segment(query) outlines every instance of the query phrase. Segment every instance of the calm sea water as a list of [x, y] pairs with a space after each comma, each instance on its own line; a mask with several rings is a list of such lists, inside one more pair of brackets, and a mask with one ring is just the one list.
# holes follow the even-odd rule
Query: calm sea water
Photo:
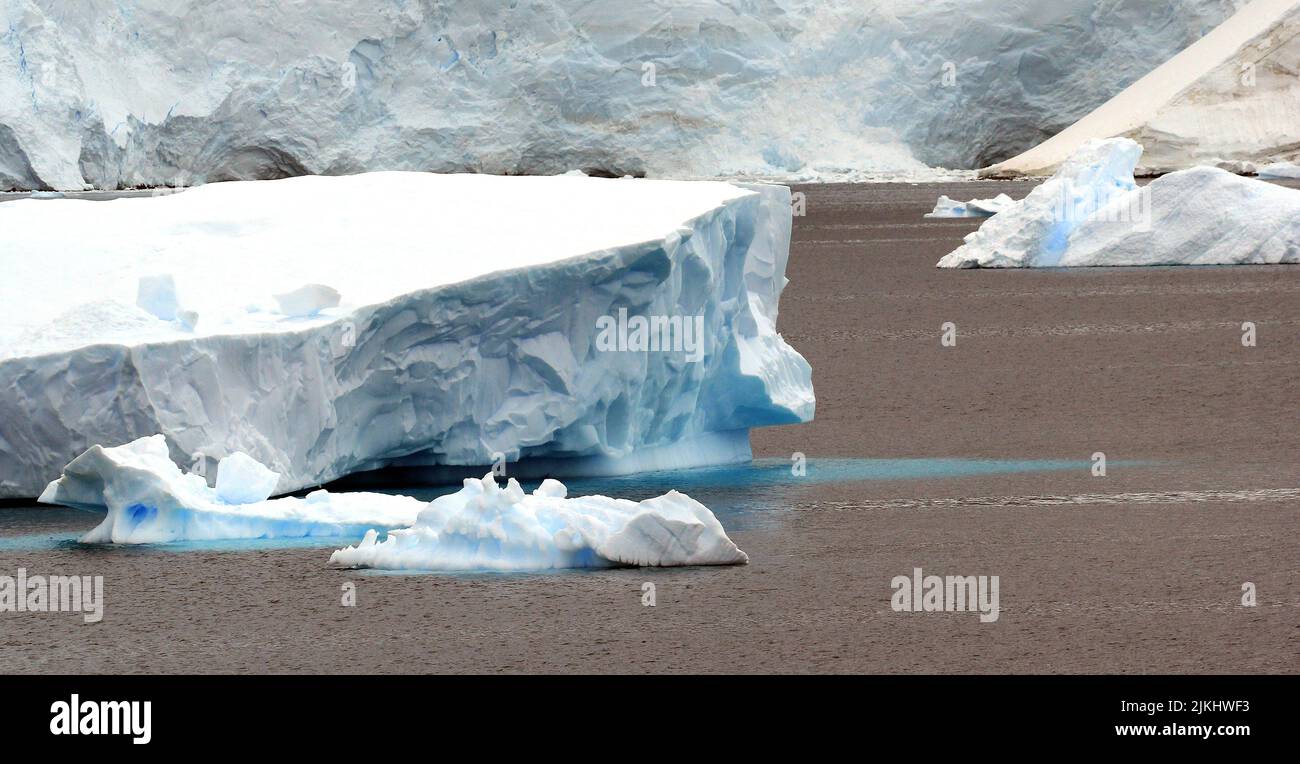
[[[744, 530], [779, 523], [781, 515], [798, 497], [814, 487], [834, 483], [925, 480], [1033, 472], [1088, 470], [1089, 462], [1072, 460], [879, 459], [843, 458], [809, 458], [798, 476], [790, 460], [759, 459], [747, 464], [654, 472], [614, 477], [567, 479], [570, 496], [598, 494], [633, 500], [647, 499], [674, 489], [688, 494], [711, 509], [729, 531]], [[0, 508], [0, 552], [39, 552], [43, 550], [93, 550], [93, 546], [80, 544], [78, 538], [101, 521], [103, 513], [33, 504], [29, 506]], [[165, 545], [166, 550], [240, 551], [266, 549], [336, 547], [354, 539], [315, 537], [300, 539], [255, 539], [172, 543]], [[456, 490], [455, 485], [381, 488], [384, 493], [408, 495], [427, 501]], [[528, 491], [538, 486], [539, 480], [520, 481]], [[145, 554], [153, 545], [141, 545], [134, 548]]]

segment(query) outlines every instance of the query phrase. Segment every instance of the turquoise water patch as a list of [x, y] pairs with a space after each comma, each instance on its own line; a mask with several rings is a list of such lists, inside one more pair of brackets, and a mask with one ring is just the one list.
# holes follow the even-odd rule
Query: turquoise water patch
[[[570, 496], [597, 494], [640, 501], [675, 489], [687, 494], [711, 509], [729, 532], [780, 524], [782, 515], [805, 490], [820, 485], [878, 481], [933, 480], [1052, 471], [1089, 471], [1092, 463], [1086, 460], [1035, 459], [1007, 460], [945, 458], [894, 459], [808, 458], [803, 475], [794, 475], [790, 459], [764, 458], [743, 464], [643, 473], [622, 476], [566, 479]], [[78, 539], [102, 519], [102, 513], [35, 506], [0, 510], [0, 552], [108, 549], [132, 549], [143, 553], [197, 551], [237, 552], [297, 548], [337, 548], [357, 542], [362, 534], [287, 538], [192, 541], [114, 547], [80, 544]], [[373, 490], [378, 492], [411, 496], [426, 501], [458, 490], [458, 486], [407, 486]], [[1111, 462], [1111, 468], [1138, 465], [1142, 462]], [[538, 486], [539, 480], [520, 481], [528, 491]]]

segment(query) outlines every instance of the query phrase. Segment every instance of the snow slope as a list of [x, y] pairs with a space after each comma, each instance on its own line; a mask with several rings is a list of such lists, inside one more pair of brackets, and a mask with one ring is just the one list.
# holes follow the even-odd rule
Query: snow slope
[[[385, 465], [485, 465], [524, 458], [587, 459], [590, 471], [610, 472], [748, 459], [747, 428], [809, 420], [814, 408], [810, 368], [774, 331], [790, 236], [790, 191], [779, 186], [621, 179], [376, 173], [213, 184], [175, 194], [100, 202], [68, 199], [20, 200], [0, 205], [0, 306], [0, 496], [34, 496], [73, 457], [96, 443], [114, 445], [162, 432], [180, 464], [207, 463], [241, 450], [280, 474], [279, 493]], [[657, 350], [601, 342], [622, 314], [664, 319], [669, 341]]]
[[1300, 191], [1235, 175], [1219, 168], [1201, 167], [1165, 174], [1144, 187], [1137, 187], [1132, 174], [1143, 149], [1128, 138], [1088, 141], [1075, 152], [1050, 179], [969, 234], [962, 246], [938, 261], [939, 268], [1164, 265], [1272, 264], [1300, 262]]
[[1138, 174], [1155, 174], [1202, 164], [1287, 160], [1300, 156], [1300, 3], [1296, 0], [1255, 0], [1216, 29], [1060, 133], [1024, 153], [981, 171], [982, 176], [1048, 175], [1086, 140], [1119, 136], [1132, 138], [1145, 146], [1144, 163]]
[[1242, 0], [1189, 0], [1175, 4], [1122, 0], [659, 0], [648, 3], [598, 3], [580, 0], [514, 2], [406, 0], [382, 3], [165, 0], [0, 0], [0, 188], [120, 187], [385, 170], [553, 174], [574, 168], [656, 176], [757, 175], [815, 179], [879, 173], [917, 175], [929, 165], [977, 167], [1024, 150], [1070, 123], [1220, 23]]
[[[361, 538], [359, 544], [335, 552], [329, 561], [336, 566], [434, 570], [503, 570], [616, 566], [735, 564], [748, 561], [707, 508], [676, 490], [641, 503], [598, 496], [566, 498], [567, 488], [557, 480], [546, 480], [529, 496], [512, 477], [502, 489], [489, 474], [480, 480], [465, 480], [463, 489], [426, 503], [411, 497], [372, 493], [333, 493], [320, 489], [305, 496], [268, 500], [270, 487], [263, 476], [275, 474], [243, 453], [233, 453], [221, 461], [217, 488], [211, 488], [201, 475], [186, 474], [170, 460], [165, 437], [155, 434], [115, 448], [94, 446], [67, 464], [59, 479], [50, 483], [40, 497], [41, 502], [107, 511], [103, 521], [81, 539], [83, 543], [137, 544], [205, 540], [332, 537]], [[388, 531], [387, 539], [379, 540], [379, 531]]]

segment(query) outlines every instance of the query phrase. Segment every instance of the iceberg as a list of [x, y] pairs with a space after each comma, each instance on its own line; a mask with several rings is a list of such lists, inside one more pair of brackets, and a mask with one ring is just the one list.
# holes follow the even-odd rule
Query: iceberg
[[[80, 540], [85, 543], [137, 544], [205, 540], [256, 539], [322, 537], [359, 537], [371, 530], [410, 526], [426, 503], [410, 497], [371, 493], [333, 493], [323, 490], [312, 491], [305, 498], [287, 497], [271, 500], [259, 498], [265, 489], [244, 459], [262, 470], [269, 470], [245, 455], [230, 455], [220, 462], [219, 488], [213, 490], [200, 474], [185, 473], [171, 460], [164, 436], [154, 435], [117, 447], [94, 446], [68, 463], [60, 478], [50, 483], [40, 496], [40, 502], [107, 512], [103, 521]], [[252, 473], [255, 479], [247, 483], [238, 482]]]
[[1215, 167], [1199, 167], [1167, 174], [1139, 189], [1132, 175], [1143, 149], [1127, 137], [1085, 142], [1051, 178], [1031, 191], [1027, 197], [991, 219], [965, 238], [963, 245], [939, 260], [938, 268], [999, 267], [1272, 264], [1300, 262], [1300, 191], [1236, 175]]
[[1274, 179], [1300, 179], [1300, 165], [1292, 162], [1279, 162], [1277, 163], [1271, 163], [1258, 168], [1256, 171], [1259, 178]]
[[[0, 204], [0, 299], [7, 316], [0, 328], [0, 497], [35, 497], [69, 460], [96, 444], [117, 445], [161, 433], [175, 462], [208, 468], [230, 453], [243, 452], [280, 475], [274, 493], [286, 493], [380, 467], [484, 466], [547, 459], [553, 474], [609, 473], [748, 460], [748, 428], [810, 420], [815, 406], [809, 365], [775, 332], [791, 233], [791, 192], [783, 186], [566, 176], [519, 177], [388, 172], [210, 184], [173, 194], [111, 200], [21, 200]], [[605, 347], [600, 328], [620, 314], [665, 342]], [[174, 308], [200, 317], [195, 324], [168, 319]], [[691, 347], [674, 345], [687, 325]]]
[[717, 519], [705, 506], [676, 491], [639, 502], [596, 496], [567, 498], [564, 484], [549, 478], [528, 495], [513, 478], [500, 488], [490, 473], [480, 480], [467, 479], [459, 492], [437, 498], [421, 511], [413, 527], [389, 531], [382, 541], [376, 531], [368, 531], [359, 544], [334, 551], [329, 564], [339, 567], [396, 570], [507, 570], [631, 566], [722, 565], [747, 563], [748, 557], [727, 536]]
[[133, 544], [215, 540], [352, 537], [361, 542], [332, 553], [330, 564], [342, 567], [436, 570], [506, 570], [595, 567], [739, 564], [749, 559], [727, 536], [718, 520], [706, 507], [677, 491], [639, 502], [596, 496], [568, 498], [566, 486], [551, 478], [527, 495], [513, 477], [501, 488], [490, 473], [480, 479], [465, 480], [463, 489], [426, 503], [411, 497], [378, 493], [313, 491], [302, 497], [266, 498], [276, 474], [242, 452], [222, 458], [215, 490], [199, 474], [185, 473], [170, 459], [165, 437], [155, 434], [118, 447], [94, 446], [70, 462], [39, 498], [44, 503], [107, 511], [103, 521], [81, 539], [83, 543]]
[[1075, 120], [1212, 29], [1235, 9], [1238, 0], [1186, 0], [1176, 3], [1081, 0], [768, 0], [738, 4], [721, 0], [683, 0], [654, 4], [548, 0], [509, 4], [484, 0], [308, 3], [240, 2], [95, 3], [93, 12], [70, 13], [65, 0], [11, 0], [0, 4], [0, 190], [190, 186], [207, 182], [393, 170], [548, 175], [581, 168], [590, 174], [671, 177], [743, 176], [825, 180], [862, 175], [924, 176], [928, 165], [974, 168], [1016, 154]]
[[1009, 207], [1015, 200], [1003, 193], [993, 198], [983, 199], [974, 199], [963, 203], [942, 195], [938, 199], [933, 210], [925, 215], [926, 218], [956, 218], [989, 217]]
[[1030, 150], [980, 171], [985, 178], [1048, 175], [1087, 140], [1127, 136], [1146, 148], [1139, 175], [1154, 175], [1199, 165], [1238, 163], [1244, 166], [1300, 157], [1300, 3], [1295, 0], [1253, 0], [1214, 30], [1065, 129]]

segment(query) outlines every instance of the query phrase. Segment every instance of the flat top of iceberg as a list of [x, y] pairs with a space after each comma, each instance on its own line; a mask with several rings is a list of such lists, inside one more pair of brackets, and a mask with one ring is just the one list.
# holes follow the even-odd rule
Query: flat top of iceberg
[[167, 195], [96, 201], [70, 199], [20, 200], [0, 204], [0, 300], [6, 311], [0, 330], [0, 358], [57, 352], [98, 343], [137, 343], [213, 334], [290, 331], [336, 319], [361, 306], [382, 303], [412, 291], [465, 281], [485, 274], [672, 238], [686, 223], [754, 192], [727, 183], [591, 178], [576, 176], [522, 177], [406, 172], [380, 172], [349, 176], [309, 176], [278, 180], [210, 184]]

